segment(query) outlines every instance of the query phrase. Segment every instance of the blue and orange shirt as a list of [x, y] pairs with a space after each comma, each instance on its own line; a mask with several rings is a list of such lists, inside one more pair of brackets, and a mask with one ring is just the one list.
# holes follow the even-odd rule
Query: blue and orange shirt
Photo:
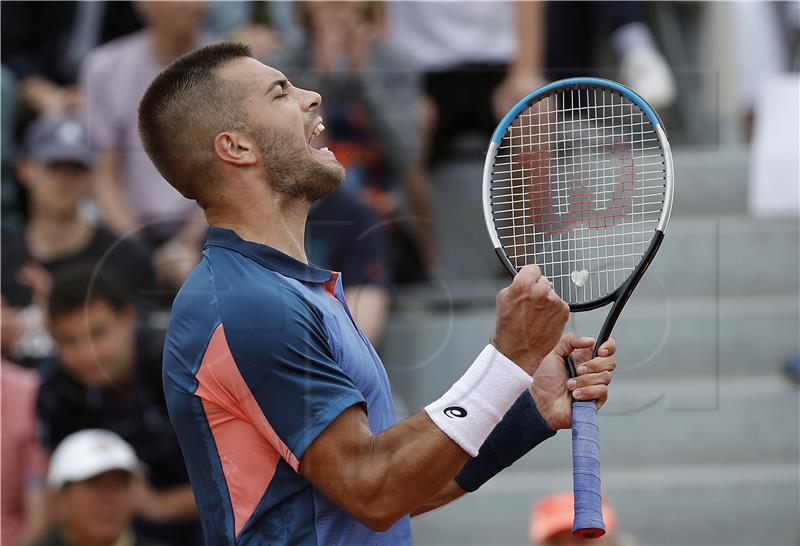
[[371, 431], [376, 435], [396, 423], [389, 381], [383, 365], [368, 340], [355, 325], [344, 299], [339, 275], [296, 260], [268, 246], [242, 240], [233, 231], [211, 227], [201, 261], [175, 298], [164, 353], [164, 388], [171, 420], [176, 430], [189, 473], [207, 544], [215, 546], [411, 544], [410, 522], [408, 516], [385, 532], [373, 532], [332, 502], [298, 472], [299, 461], [313, 441], [343, 410], [358, 404], [365, 406]]

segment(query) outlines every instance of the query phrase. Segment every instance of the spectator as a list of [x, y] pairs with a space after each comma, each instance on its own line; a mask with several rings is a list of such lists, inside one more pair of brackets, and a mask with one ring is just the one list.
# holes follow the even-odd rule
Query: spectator
[[395, 2], [388, 3], [389, 27], [393, 44], [408, 51], [424, 72], [424, 86], [428, 99], [423, 124], [428, 145], [427, 160], [433, 164], [450, 153], [449, 147], [462, 133], [476, 131], [483, 137], [490, 135], [500, 117], [518, 100], [543, 83], [543, 70], [545, 35], [543, 2], [472, 2], [460, 3], [457, 10], [448, 2]]
[[135, 483], [143, 473], [142, 466], [130, 445], [117, 435], [108, 431], [95, 429], [80, 431], [64, 439], [53, 454], [47, 478], [48, 484], [55, 492], [54, 497], [56, 526], [48, 536], [37, 542], [34, 546], [157, 546], [157, 544], [136, 534], [131, 527], [135, 503]]
[[419, 121], [416, 115], [421, 97], [419, 74], [406, 55], [381, 37], [379, 4], [370, 2], [304, 2], [299, 4], [299, 15], [305, 30], [305, 43], [289, 45], [264, 62], [279, 67], [296, 86], [317, 90], [323, 97], [326, 130], [323, 136], [336, 151], [347, 172], [345, 187], [381, 212], [385, 219], [397, 214], [390, 191], [399, 183], [404, 184], [415, 221], [412, 225], [422, 253], [433, 262], [433, 254], [427, 186], [419, 183], [420, 176]]
[[139, 139], [136, 120], [138, 103], [149, 83], [167, 64], [195, 48], [211, 43], [214, 39], [203, 31], [206, 20], [205, 2], [183, 1], [179, 2], [140, 2], [138, 6], [146, 22], [146, 29], [107, 44], [92, 52], [83, 65], [81, 83], [83, 87], [90, 137], [99, 152], [94, 172], [94, 193], [104, 219], [116, 233], [140, 232], [157, 251], [155, 255], [156, 273], [164, 286], [178, 287], [199, 259], [199, 251], [207, 226], [198, 207], [191, 201], [186, 199], [163, 180], [144, 152]]
[[23, 149], [17, 161], [17, 172], [20, 182], [28, 191], [28, 221], [22, 233], [17, 234], [7, 231], [3, 233], [3, 293], [13, 306], [27, 302], [26, 292], [31, 291], [42, 300], [46, 300], [51, 282], [50, 277], [61, 268], [78, 263], [89, 263], [101, 269], [109, 268], [126, 281], [130, 292], [137, 295], [137, 303], [147, 299], [146, 293], [156, 287], [149, 255], [138, 245], [114, 235], [103, 225], [94, 225], [82, 216], [80, 208], [89, 191], [90, 171], [94, 163], [84, 126], [72, 116], [38, 118], [28, 129], [23, 140]]
[[[531, 516], [529, 532], [529, 537], [532, 543], [543, 546], [575, 546], [586, 544], [586, 540], [574, 537], [572, 533], [572, 528], [574, 513], [574, 500], [572, 492], [563, 493], [550, 495], [539, 500], [534, 506]], [[602, 505], [602, 512], [604, 521], [606, 525], [606, 533], [602, 538], [591, 540], [591, 544], [604, 545], [620, 544], [616, 539], [617, 519], [616, 513], [612, 507], [603, 500]]]
[[342, 280], [345, 290], [345, 296], [354, 321], [374, 346], [379, 344], [387, 316], [390, 300], [388, 290], [388, 243], [385, 230], [378, 215], [374, 210], [360, 202], [346, 190], [340, 188], [314, 206], [309, 215], [307, 227], [307, 249], [309, 260], [317, 265], [342, 273]]
[[17, 310], [18, 323], [23, 330], [15, 345], [5, 348], [15, 361], [33, 365], [42, 358], [52, 355], [54, 347], [45, 329], [43, 308], [52, 282], [51, 276], [62, 268], [78, 263], [90, 264], [101, 270], [110, 268], [124, 279], [140, 305], [153, 300], [152, 294], [155, 284], [150, 258], [142, 248], [128, 240], [122, 240], [103, 226], [88, 222], [80, 213], [81, 203], [88, 194], [91, 168], [93, 161], [84, 126], [74, 118], [66, 116], [40, 118], [30, 125], [23, 139], [23, 147], [16, 164], [19, 181], [28, 193], [28, 221], [21, 232], [6, 230], [2, 231], [2, 273], [0, 277], [0, 288], [8, 306]]
[[46, 454], [36, 439], [35, 405], [39, 381], [35, 372], [16, 366], [3, 359], [0, 377], [0, 432], [2, 436], [2, 487], [0, 507], [0, 543], [6, 545], [27, 544], [41, 536], [45, 530], [47, 519], [45, 504], [44, 479], [46, 464]]
[[77, 108], [80, 101], [80, 95], [76, 84], [79, 66], [85, 55], [95, 46], [133, 31], [142, 26], [130, 2], [11, 2], [3, 4], [2, 31], [2, 63], [12, 71], [20, 82], [20, 95], [25, 104], [36, 114], [58, 115]]
[[598, 36], [608, 36], [620, 63], [618, 75], [613, 76], [636, 91], [656, 109], [665, 108], [674, 102], [677, 92], [675, 80], [669, 66], [659, 50], [648, 25], [644, 23], [641, 2], [631, 1], [609, 1], [601, 2], [547, 2], [547, 27], [554, 31], [547, 34], [547, 57], [548, 75], [554, 79], [579, 76], [597, 75], [590, 67], [597, 67], [599, 60], [595, 55]]
[[37, 404], [42, 444], [51, 450], [70, 434], [86, 428], [104, 428], [115, 432], [132, 445], [138, 456], [150, 469], [149, 483], [144, 486], [137, 505], [139, 520], [136, 527], [144, 536], [173, 545], [186, 545], [197, 536], [196, 510], [181, 452], [166, 412], [161, 379], [161, 344], [137, 336], [136, 314], [123, 288], [108, 273], [96, 275], [90, 268], [76, 267], [61, 272], [56, 276], [49, 300], [48, 317], [50, 331], [57, 344], [58, 360], [45, 366]]

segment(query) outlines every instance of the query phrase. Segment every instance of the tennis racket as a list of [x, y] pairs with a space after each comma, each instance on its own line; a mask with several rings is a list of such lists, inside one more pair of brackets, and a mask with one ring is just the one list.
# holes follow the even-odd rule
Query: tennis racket
[[[633, 91], [615, 82], [592, 78], [574, 78], [551, 83], [526, 96], [507, 113], [491, 136], [483, 174], [483, 202], [486, 225], [498, 258], [513, 276], [525, 265], [536, 264], [554, 285], [555, 292], [576, 312], [591, 310], [613, 303], [596, 341], [593, 357], [609, 336], [627, 300], [652, 261], [662, 241], [669, 220], [673, 194], [673, 171], [671, 150], [661, 122], [650, 106]], [[572, 420], [573, 484], [575, 503], [573, 534], [583, 538], [598, 538], [606, 532], [602, 517], [597, 406], [594, 401], [573, 401]], [[567, 357], [566, 363], [570, 376], [575, 377], [574, 363]]]

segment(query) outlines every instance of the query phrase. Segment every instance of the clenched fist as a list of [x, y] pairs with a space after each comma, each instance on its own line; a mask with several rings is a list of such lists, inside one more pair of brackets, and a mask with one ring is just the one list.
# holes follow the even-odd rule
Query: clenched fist
[[542, 275], [538, 266], [528, 265], [521, 269], [510, 286], [500, 291], [497, 296], [497, 313], [496, 332], [491, 342], [499, 351], [528, 373], [533, 375], [544, 357], [552, 351], [562, 334], [569, 316], [569, 306], [552, 290], [552, 286], [548, 279]]

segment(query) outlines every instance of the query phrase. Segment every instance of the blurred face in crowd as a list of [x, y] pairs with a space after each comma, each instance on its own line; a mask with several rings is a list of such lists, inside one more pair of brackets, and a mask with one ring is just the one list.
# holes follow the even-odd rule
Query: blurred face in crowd
[[88, 190], [90, 172], [85, 166], [74, 162], [58, 162], [47, 164], [30, 159], [23, 159], [18, 164], [17, 172], [21, 182], [25, 185], [29, 192], [33, 214], [58, 219], [69, 219], [77, 215], [80, 202], [85, 197]]
[[206, 2], [186, 0], [188, 1], [139, 1], [138, 6], [144, 17], [150, 30], [160, 35], [168, 36], [177, 41], [193, 40], [202, 29], [205, 23], [207, 6]]
[[314, 148], [315, 131], [322, 120], [319, 110], [321, 99], [319, 94], [292, 86], [282, 73], [248, 57], [229, 62], [219, 70], [218, 77], [240, 90], [244, 117], [247, 121], [246, 133], [254, 140], [258, 159], [274, 191], [292, 197], [314, 202], [327, 195], [339, 186], [344, 179], [345, 171], [332, 152]]
[[133, 370], [133, 361], [135, 349], [135, 314], [132, 308], [117, 310], [109, 303], [103, 300], [95, 300], [89, 302], [85, 307], [62, 312], [58, 315], [50, 318], [50, 331], [57, 344], [60, 361], [69, 374], [86, 386], [95, 388], [116, 385], [123, 385], [127, 383]]
[[56, 502], [57, 519], [71, 544], [113, 545], [131, 524], [133, 513], [133, 504], [131, 482], [132, 476], [124, 470], [112, 470], [82, 481], [67, 484], [57, 493]]

